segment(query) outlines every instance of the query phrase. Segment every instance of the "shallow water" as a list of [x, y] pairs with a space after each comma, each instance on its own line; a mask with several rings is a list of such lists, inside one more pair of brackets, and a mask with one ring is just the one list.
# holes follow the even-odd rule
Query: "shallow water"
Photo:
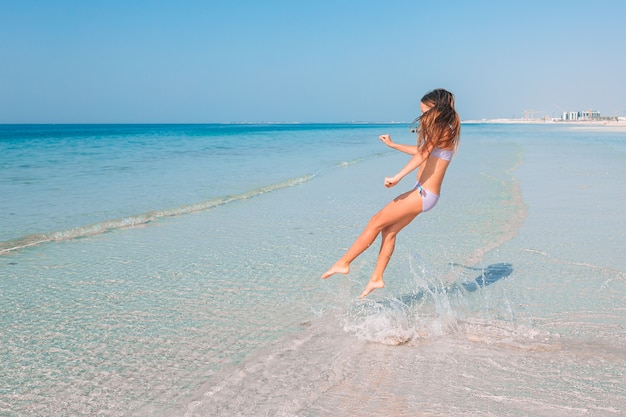
[[[28, 235], [67, 230], [164, 209], [179, 210], [126, 227], [117, 227], [7, 252], [0, 257], [1, 339], [1, 415], [371, 415], [467, 415], [524, 416], [621, 415], [626, 396], [626, 302], [625, 227], [622, 211], [626, 133], [573, 130], [559, 126], [464, 126], [461, 150], [451, 166], [437, 208], [419, 217], [401, 233], [386, 278], [387, 286], [361, 302], [357, 299], [375, 263], [376, 249], [369, 250], [353, 264], [351, 275], [322, 280], [318, 277], [351, 243], [373, 213], [394, 196], [412, 185], [408, 178], [392, 191], [382, 187], [382, 178], [397, 171], [407, 158], [387, 151], [375, 136], [389, 130], [398, 141], [411, 142], [405, 128], [397, 126], [296, 126], [261, 133], [243, 128], [225, 135], [178, 127], [171, 131], [96, 133], [104, 154], [119, 154], [126, 146], [112, 140], [137, 141], [139, 151], [123, 157], [137, 185], [106, 194], [120, 186], [117, 179], [90, 165], [97, 155], [76, 161], [88, 174], [49, 198], [90, 194], [84, 205], [67, 210], [60, 204], [50, 217], [19, 210], [34, 194], [45, 207], [47, 195], [25, 193], [6, 175], [16, 201], [3, 201], [24, 223], [4, 233], [10, 243]], [[214, 201], [222, 203], [185, 211], [178, 208]], [[17, 172], [13, 161], [2, 160], [3, 172]], [[224, 153], [213, 156], [217, 136], [221, 138]], [[143, 167], [136, 167], [139, 154], [151, 155]], [[101, 199], [89, 187], [100, 183]], [[251, 136], [254, 146], [238, 147]], [[253, 157], [257, 154], [271, 155], [269, 161]], [[31, 159], [42, 161], [47, 150]], [[41, 175], [42, 189], [51, 185]], [[161, 194], [172, 200], [160, 204]]]

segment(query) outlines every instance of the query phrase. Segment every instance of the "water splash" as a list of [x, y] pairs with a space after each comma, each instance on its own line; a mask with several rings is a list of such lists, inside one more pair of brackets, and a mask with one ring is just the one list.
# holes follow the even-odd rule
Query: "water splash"
[[[413, 289], [408, 292], [378, 301], [364, 301], [354, 302], [349, 308], [343, 323], [344, 331], [355, 335], [361, 340], [389, 345], [416, 344], [425, 339], [453, 335], [464, 335], [473, 340], [481, 340], [480, 334], [484, 334], [483, 340], [515, 338], [518, 333], [515, 323], [504, 323], [499, 314], [493, 313], [492, 317], [478, 318], [479, 312], [486, 300], [478, 290], [485, 288], [510, 275], [513, 271], [512, 265], [507, 263], [490, 264], [487, 268], [463, 267], [467, 270], [479, 272], [475, 279], [449, 283], [445, 282], [443, 277], [430, 271], [426, 262], [418, 253], [409, 258], [409, 270], [407, 286]], [[502, 299], [500, 305], [512, 310], [511, 304]], [[503, 329], [511, 329], [506, 336], [502, 336]], [[508, 317], [514, 317], [514, 311], [509, 311]], [[462, 265], [451, 264], [458, 267]]]

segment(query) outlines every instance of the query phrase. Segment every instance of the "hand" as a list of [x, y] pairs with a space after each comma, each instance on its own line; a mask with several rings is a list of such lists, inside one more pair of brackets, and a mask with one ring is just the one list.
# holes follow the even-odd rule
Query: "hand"
[[396, 185], [399, 181], [396, 176], [392, 177], [386, 177], [384, 183], [384, 184], [386, 188], [390, 188]]
[[383, 134], [385, 135], [380, 135], [379, 138], [384, 144], [391, 147], [393, 144], [393, 143], [389, 134]]

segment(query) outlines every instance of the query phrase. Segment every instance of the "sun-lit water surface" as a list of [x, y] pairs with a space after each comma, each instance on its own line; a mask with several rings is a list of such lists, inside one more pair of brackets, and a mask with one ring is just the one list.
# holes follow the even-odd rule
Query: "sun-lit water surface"
[[[226, 133], [205, 127], [123, 127], [69, 134], [54, 130], [17, 138], [5, 132], [2, 146], [23, 159], [2, 159], [2, 187], [12, 199], [2, 199], [4, 249], [26, 236], [79, 229], [78, 235], [5, 252], [0, 258], [0, 296], [2, 300], [0, 413], [8, 415], [369, 415], [619, 415], [626, 395], [625, 267], [619, 248], [624, 247], [625, 225], [621, 212], [626, 134], [572, 129], [555, 126], [464, 126], [461, 150], [450, 168], [439, 205], [402, 231], [386, 277], [387, 286], [362, 302], [356, 300], [373, 267], [377, 250], [373, 247], [354, 263], [351, 274], [322, 281], [318, 276], [350, 245], [374, 211], [412, 184], [408, 178], [392, 191], [382, 187], [383, 176], [395, 173], [407, 159], [380, 145], [376, 135], [389, 131], [399, 141], [412, 141], [404, 126], [362, 126], [281, 126], [268, 131], [239, 126]], [[148, 220], [102, 228], [103, 221], [153, 213]], [[83, 233], [81, 227], [96, 224], [96, 231]], [[112, 175], [107, 164], [125, 168]], [[57, 160], [73, 161], [69, 166], [57, 167]], [[196, 210], [179, 208], [209, 202]]]

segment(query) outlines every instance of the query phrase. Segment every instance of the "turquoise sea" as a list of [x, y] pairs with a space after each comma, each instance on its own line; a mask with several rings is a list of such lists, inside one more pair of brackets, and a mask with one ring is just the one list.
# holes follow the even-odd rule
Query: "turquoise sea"
[[554, 123], [534, 125], [463, 124], [460, 151], [451, 163], [437, 208], [420, 216], [399, 235], [395, 254], [386, 273], [386, 287], [360, 302], [357, 298], [369, 278], [378, 250], [375, 246], [354, 262], [350, 275], [321, 280], [320, 275], [347, 249], [371, 216], [387, 202], [413, 185], [413, 177], [388, 190], [383, 185], [384, 177], [396, 173], [408, 157], [383, 146], [377, 135], [388, 132], [396, 142], [413, 143], [415, 139], [405, 124], [58, 125], [0, 125], [0, 416], [623, 416], [626, 402], [626, 129]]

